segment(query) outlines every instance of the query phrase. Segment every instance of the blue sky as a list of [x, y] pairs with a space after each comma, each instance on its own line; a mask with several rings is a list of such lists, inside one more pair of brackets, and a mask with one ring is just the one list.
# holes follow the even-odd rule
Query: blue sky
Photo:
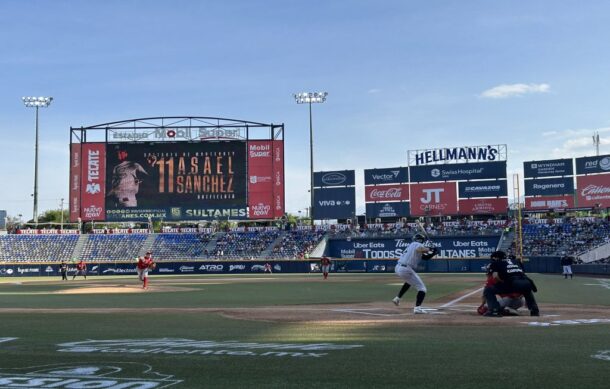
[[4, 0], [0, 2], [0, 178], [0, 209], [31, 218], [34, 162], [34, 109], [23, 107], [20, 97], [31, 95], [54, 96], [52, 106], [41, 111], [39, 210], [58, 209], [61, 197], [68, 199], [69, 128], [138, 117], [183, 115], [223, 117], [286, 125], [287, 211], [294, 213], [309, 206], [309, 142], [307, 106], [295, 104], [292, 93], [322, 90], [329, 92], [327, 103], [314, 105], [315, 170], [356, 169], [358, 211], [364, 210], [362, 169], [407, 165], [407, 150], [467, 145], [507, 144], [509, 173], [522, 173], [522, 161], [528, 160], [595, 155], [591, 137], [596, 130], [600, 133], [602, 154], [610, 154], [610, 3], [606, 1], [405, 1], [185, 1], [115, 0], [107, 1], [50, 1]]

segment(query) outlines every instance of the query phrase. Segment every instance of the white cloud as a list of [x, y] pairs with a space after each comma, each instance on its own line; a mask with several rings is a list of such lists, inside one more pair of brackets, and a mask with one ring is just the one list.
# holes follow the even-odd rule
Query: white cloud
[[600, 152], [605, 153], [605, 146], [610, 145], [610, 128], [602, 128], [600, 129], [570, 129], [562, 131], [557, 131], [551, 135], [554, 140], [562, 142], [558, 147], [554, 147], [552, 152], [553, 156], [558, 158], [567, 157], [577, 157], [589, 155], [593, 155], [594, 150], [593, 135], [598, 132], [600, 136], [600, 144], [601, 148]]
[[481, 95], [482, 98], [488, 98], [497, 99], [522, 96], [526, 94], [537, 93], [548, 93], [550, 90], [550, 85], [545, 83], [539, 84], [528, 84], [519, 83], [515, 84], [505, 84], [499, 85], [487, 90], [483, 91]]
[[372, 94], [376, 94], [381, 92], [381, 89], [373, 88], [367, 91], [369, 92], [366, 93]]

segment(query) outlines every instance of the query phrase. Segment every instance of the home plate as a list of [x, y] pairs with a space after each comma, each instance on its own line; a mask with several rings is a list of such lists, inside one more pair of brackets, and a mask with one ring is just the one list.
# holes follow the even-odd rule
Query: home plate
[[420, 307], [423, 311], [424, 309], [425, 314], [447, 314], [447, 312], [440, 311], [439, 309], [434, 308]]

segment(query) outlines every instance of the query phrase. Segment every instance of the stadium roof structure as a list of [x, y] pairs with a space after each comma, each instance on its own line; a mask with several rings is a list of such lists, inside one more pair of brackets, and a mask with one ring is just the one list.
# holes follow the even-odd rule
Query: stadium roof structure
[[[94, 141], [104, 141], [108, 142], [119, 141], [188, 141], [240, 139], [283, 139], [284, 124], [263, 123], [238, 119], [197, 116], [167, 116], [165, 117], [152, 117], [131, 119], [104, 123], [89, 126], [71, 127], [71, 143], [82, 143]], [[97, 134], [104, 134], [102, 139]], [[89, 139], [92, 135], [94, 139]]]

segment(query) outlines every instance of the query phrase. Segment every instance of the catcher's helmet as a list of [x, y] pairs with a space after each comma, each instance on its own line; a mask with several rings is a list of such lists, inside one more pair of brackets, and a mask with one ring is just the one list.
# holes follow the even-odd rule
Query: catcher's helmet
[[503, 260], [507, 258], [506, 253], [503, 251], [499, 250], [494, 252], [490, 255], [491, 259]]
[[428, 239], [423, 235], [424, 234], [418, 233], [413, 236], [412, 240], [415, 241], [422, 243], [426, 241]]

